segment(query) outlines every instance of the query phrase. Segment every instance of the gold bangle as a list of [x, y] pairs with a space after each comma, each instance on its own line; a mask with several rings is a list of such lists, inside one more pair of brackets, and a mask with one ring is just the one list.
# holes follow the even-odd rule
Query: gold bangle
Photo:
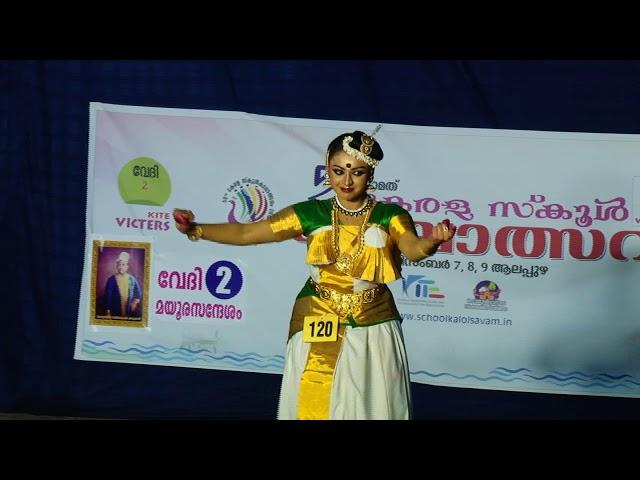
[[187, 233], [187, 236], [189, 240], [194, 241], [199, 241], [203, 234], [202, 226], [194, 222], [193, 224], [192, 233]]

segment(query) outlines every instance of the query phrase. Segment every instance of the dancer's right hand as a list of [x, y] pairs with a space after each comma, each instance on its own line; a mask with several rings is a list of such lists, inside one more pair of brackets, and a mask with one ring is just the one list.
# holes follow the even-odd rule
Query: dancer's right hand
[[190, 210], [178, 209], [177, 208], [173, 210], [173, 215], [176, 227], [181, 233], [186, 234], [186, 232], [190, 231], [192, 227], [192, 224], [195, 218], [194, 214]]

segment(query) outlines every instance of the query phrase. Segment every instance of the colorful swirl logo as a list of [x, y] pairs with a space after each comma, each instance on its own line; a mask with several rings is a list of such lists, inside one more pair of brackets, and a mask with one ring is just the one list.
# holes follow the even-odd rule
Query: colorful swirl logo
[[501, 290], [495, 282], [488, 280], [483, 280], [476, 285], [473, 291], [475, 300], [498, 300]]
[[223, 198], [223, 202], [231, 204], [231, 208], [228, 214], [228, 221], [231, 223], [252, 223], [257, 222], [266, 218], [273, 213], [273, 196], [269, 188], [260, 181], [256, 179], [244, 178], [235, 182], [229, 186]]

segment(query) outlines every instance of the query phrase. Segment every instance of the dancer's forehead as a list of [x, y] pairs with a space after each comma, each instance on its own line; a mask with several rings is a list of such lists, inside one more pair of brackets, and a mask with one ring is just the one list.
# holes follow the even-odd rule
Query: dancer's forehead
[[368, 164], [361, 160], [353, 157], [344, 152], [338, 152], [332, 156], [329, 162], [330, 166], [337, 166], [346, 169], [369, 168]]

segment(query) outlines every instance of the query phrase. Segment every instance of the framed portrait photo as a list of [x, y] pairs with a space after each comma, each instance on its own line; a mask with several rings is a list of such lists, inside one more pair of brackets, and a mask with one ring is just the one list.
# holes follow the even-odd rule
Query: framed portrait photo
[[91, 287], [90, 308], [90, 325], [99, 325], [141, 328], [147, 327], [148, 322], [150, 255], [151, 248], [149, 243], [124, 241], [94, 240], [92, 247]]

